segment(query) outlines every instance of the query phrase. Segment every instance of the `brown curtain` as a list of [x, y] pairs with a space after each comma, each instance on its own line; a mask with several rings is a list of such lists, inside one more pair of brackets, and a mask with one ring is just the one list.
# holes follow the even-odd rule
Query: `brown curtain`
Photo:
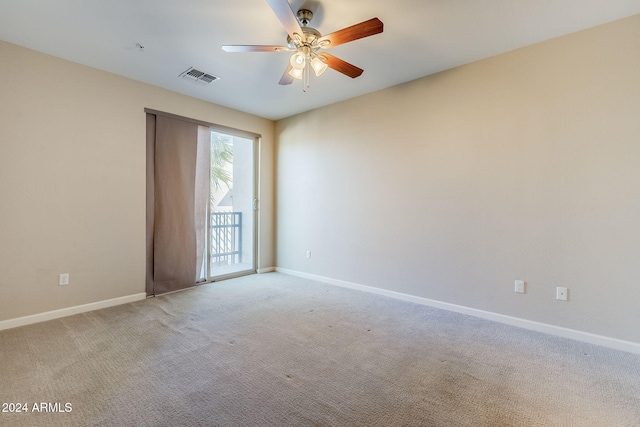
[[[161, 115], [147, 114], [147, 295], [155, 295], [187, 288], [195, 285], [200, 275], [200, 271], [204, 239], [196, 236], [203, 233], [206, 214], [202, 212], [203, 201], [196, 201], [202, 194], [202, 173], [208, 175], [207, 167], [209, 160], [206, 146], [210, 144], [207, 129], [195, 123]], [[196, 173], [197, 165], [205, 168], [205, 172]], [[196, 178], [198, 174], [199, 191], [196, 196]]]

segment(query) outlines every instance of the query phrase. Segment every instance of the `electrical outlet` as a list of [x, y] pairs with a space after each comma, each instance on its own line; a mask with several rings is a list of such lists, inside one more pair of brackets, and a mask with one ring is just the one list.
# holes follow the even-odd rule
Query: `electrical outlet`
[[59, 285], [68, 285], [69, 283], [69, 275], [68, 273], [64, 273], [59, 275]]
[[515, 292], [518, 293], [525, 293], [525, 282], [521, 280], [516, 280], [515, 283]]
[[312, 251], [308, 250], [306, 252], [306, 258], [311, 258], [311, 252]]
[[564, 287], [557, 287], [556, 290], [556, 299], [558, 300], [567, 301], [568, 299], [568, 288]]

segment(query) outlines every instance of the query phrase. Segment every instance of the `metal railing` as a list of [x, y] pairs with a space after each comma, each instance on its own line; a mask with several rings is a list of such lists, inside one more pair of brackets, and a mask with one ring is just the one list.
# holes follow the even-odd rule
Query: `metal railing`
[[209, 237], [210, 247], [210, 257], [211, 267], [216, 267], [237, 264], [242, 262], [242, 212], [211, 212], [210, 221], [210, 233]]

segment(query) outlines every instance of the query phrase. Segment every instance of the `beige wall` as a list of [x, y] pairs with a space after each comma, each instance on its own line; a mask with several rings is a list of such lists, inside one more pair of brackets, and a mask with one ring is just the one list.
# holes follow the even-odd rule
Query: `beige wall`
[[[640, 76], [640, 15], [526, 48], [277, 122], [277, 265], [282, 268], [385, 289], [634, 342], [640, 342]], [[555, 286], [569, 287], [569, 302], [555, 301]], [[527, 281], [526, 295], [513, 293], [516, 278]]]
[[[274, 122], [235, 111], [93, 69], [0, 42], [0, 321], [33, 314], [145, 292], [145, 107], [262, 134], [261, 161], [261, 201], [260, 268], [273, 267], [273, 202]], [[58, 273], [70, 273], [70, 286], [58, 286]]]

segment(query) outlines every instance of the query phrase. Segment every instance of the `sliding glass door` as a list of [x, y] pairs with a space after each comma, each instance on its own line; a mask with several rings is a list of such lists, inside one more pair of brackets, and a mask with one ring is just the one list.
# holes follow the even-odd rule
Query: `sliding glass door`
[[206, 264], [208, 281], [225, 277], [255, 272], [256, 224], [255, 216], [256, 202], [255, 190], [256, 170], [255, 156], [257, 140], [232, 135], [211, 129], [211, 158], [209, 207]]

